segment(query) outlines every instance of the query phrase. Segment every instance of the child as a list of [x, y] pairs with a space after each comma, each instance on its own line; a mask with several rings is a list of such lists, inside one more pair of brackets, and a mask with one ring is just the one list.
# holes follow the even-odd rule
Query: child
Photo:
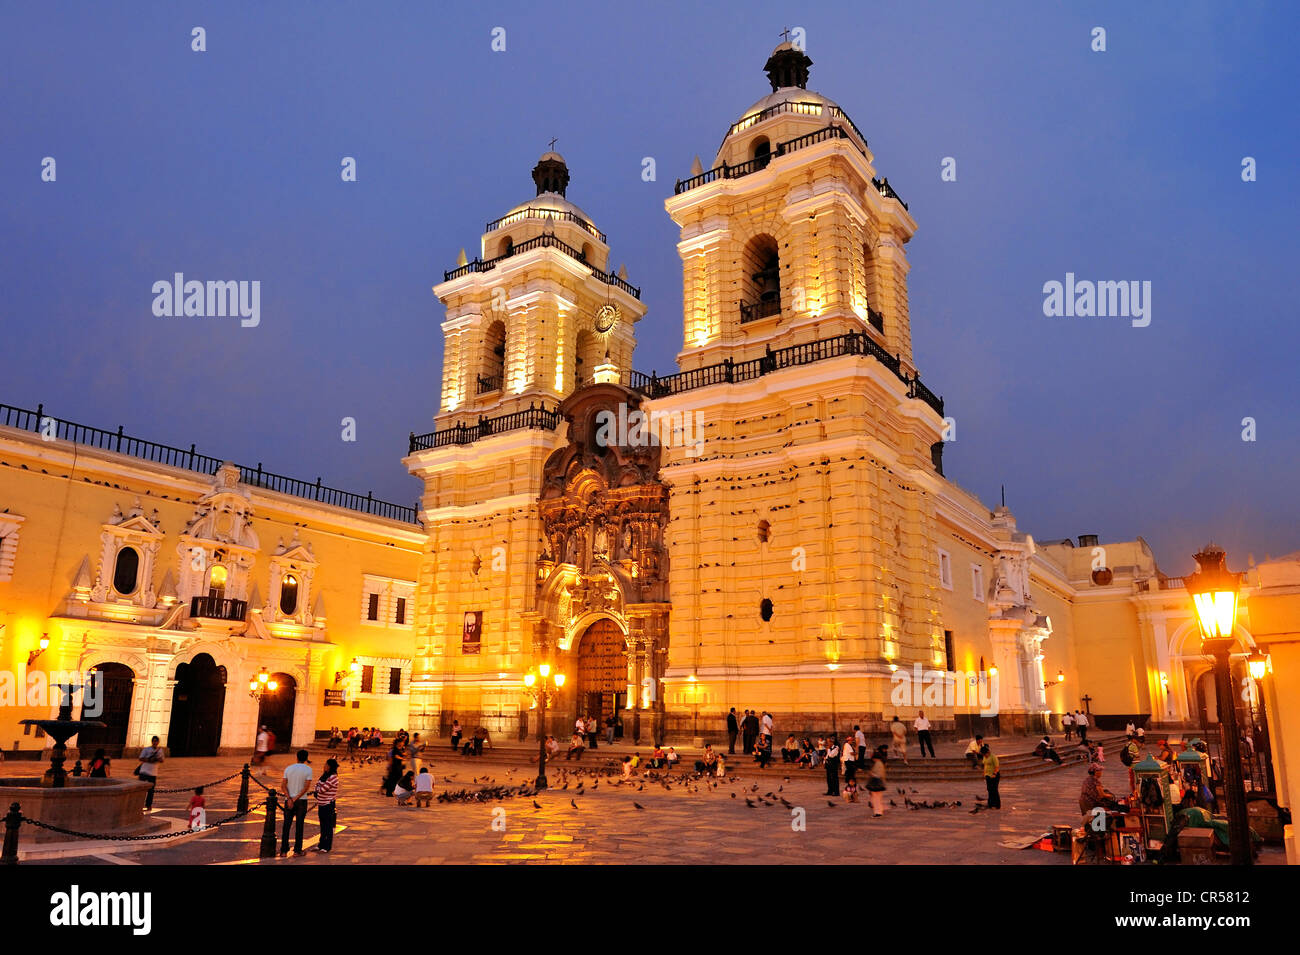
[[856, 778], [850, 778], [845, 781], [843, 793], [847, 802], [856, 802], [858, 789]]
[[726, 776], [725, 758], [720, 754], [717, 759], [715, 775], [719, 778], [722, 778]]
[[397, 806], [411, 806], [411, 796], [414, 789], [414, 775], [411, 771], [407, 771], [400, 779], [394, 788], [393, 792], [397, 799]]
[[633, 768], [631, 756], [624, 756], [622, 759], [622, 775], [624, 779], [630, 778]]
[[189, 802], [189, 828], [192, 830], [206, 827], [206, 815], [204, 791], [204, 787], [200, 786], [194, 790], [194, 794]]
[[433, 778], [429, 773], [427, 767], [421, 767], [419, 774], [415, 781], [415, 802], [417, 807], [426, 807], [431, 806], [433, 786]]

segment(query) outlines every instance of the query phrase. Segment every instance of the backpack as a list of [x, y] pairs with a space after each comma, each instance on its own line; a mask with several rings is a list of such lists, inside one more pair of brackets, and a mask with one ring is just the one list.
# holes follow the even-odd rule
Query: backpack
[[1127, 767], [1133, 765], [1134, 761], [1133, 744], [1128, 744], [1121, 751], [1120, 756], [1122, 764]]

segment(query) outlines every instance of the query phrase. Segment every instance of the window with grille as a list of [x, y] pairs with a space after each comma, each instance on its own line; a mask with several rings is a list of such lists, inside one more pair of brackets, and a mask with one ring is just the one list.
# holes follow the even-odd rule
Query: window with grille
[[376, 621], [379, 619], [379, 593], [369, 593], [368, 598], [367, 620]]
[[395, 617], [396, 624], [406, 624], [406, 598], [400, 597], [396, 598]]
[[402, 672], [400, 668], [392, 667], [389, 671], [389, 680], [388, 693], [394, 695], [400, 695], [401, 691], [401, 674]]
[[361, 693], [373, 693], [374, 675], [375, 666], [371, 665], [364, 665], [362, 668]]

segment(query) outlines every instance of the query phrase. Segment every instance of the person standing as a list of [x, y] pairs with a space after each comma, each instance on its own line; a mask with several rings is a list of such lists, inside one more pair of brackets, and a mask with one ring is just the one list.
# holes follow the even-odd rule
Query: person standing
[[866, 736], [859, 725], [854, 725], [854, 736], [855, 746], [858, 758], [858, 768], [861, 772], [866, 769], [866, 764], [868, 759], [867, 742]]
[[110, 774], [110, 767], [111, 761], [106, 756], [106, 751], [101, 748], [96, 750], [90, 765], [89, 774], [90, 778], [107, 778]]
[[285, 802], [280, 851], [280, 856], [285, 857], [288, 853], [290, 831], [292, 826], [295, 833], [294, 856], [303, 855], [302, 845], [306, 814], [308, 793], [312, 780], [313, 772], [308, 762], [309, 752], [305, 749], [299, 749], [296, 755], [297, 762], [284, 768], [282, 778], [281, 791], [285, 796]]
[[1075, 710], [1075, 721], [1079, 734], [1080, 743], [1086, 745], [1087, 741], [1087, 733], [1090, 723], [1087, 715], [1081, 711]]
[[151, 745], [141, 750], [139, 757], [140, 762], [135, 771], [135, 775], [142, 781], [150, 784], [146, 795], [145, 812], [152, 811], [154, 792], [156, 787], [158, 767], [165, 759], [158, 736], [152, 736]]
[[896, 713], [890, 725], [891, 738], [890, 751], [891, 758], [900, 758], [906, 765], [906, 727]]
[[[612, 714], [606, 718], [605, 722], [607, 745], [612, 746], [614, 742], [617, 723], [615, 715], [611, 713]], [[732, 739], [734, 745], [734, 733]]]
[[770, 749], [774, 738], [774, 722], [771, 714], [765, 711], [763, 714], [761, 724], [761, 734], [766, 737], [766, 748]]
[[752, 755], [757, 744], [761, 731], [759, 717], [757, 711], [750, 710], [746, 720], [746, 728], [749, 741], [745, 752]]
[[930, 721], [925, 717], [924, 712], [919, 710], [918, 715], [914, 723], [914, 727], [917, 731], [921, 754], [921, 758], [925, 758], [927, 747], [931, 758], [936, 758], [931, 736]]
[[598, 749], [599, 727], [599, 723], [596, 716], [592, 715], [587, 718], [586, 725], [586, 732], [589, 748], [593, 750]]
[[874, 752], [868, 778], [867, 787], [874, 817], [884, 816], [884, 795], [886, 788], [886, 764], [888, 756], [887, 747], [881, 744]]
[[255, 751], [253, 755], [253, 761], [254, 765], [262, 765], [265, 761], [268, 755], [270, 738], [268, 730], [265, 725], [260, 725], [256, 736], [255, 747]]
[[840, 755], [841, 752], [836, 738], [833, 736], [828, 740], [825, 761], [827, 785], [828, 789], [825, 795], [830, 796], [839, 796]]
[[313, 795], [317, 803], [320, 832], [319, 843], [315, 850], [327, 853], [331, 851], [334, 832], [337, 820], [337, 808], [336, 804], [339, 786], [338, 763], [336, 759], [330, 757], [325, 764], [325, 770], [316, 782]]
[[855, 780], [858, 767], [858, 755], [854, 747], [851, 737], [846, 737], [842, 750], [841, 756], [842, 760], [844, 777], [846, 783]]
[[739, 725], [736, 714], [735, 708], [731, 707], [727, 716], [728, 748], [728, 753], [734, 755], [736, 740], [739, 733]]
[[983, 768], [987, 793], [987, 809], [1001, 809], [999, 789], [1000, 775], [1000, 765], [998, 757], [993, 754], [988, 744], [985, 744], [980, 751], [983, 758]]
[[460, 741], [463, 736], [461, 726], [458, 720], [454, 719], [451, 731], [451, 749], [454, 751], [458, 749], [460, 745]]
[[1062, 725], [1064, 730], [1066, 742], [1073, 738], [1074, 726], [1074, 718], [1072, 713], [1068, 711], [1062, 716]]
[[417, 732], [411, 738], [406, 747], [406, 751], [410, 766], [411, 771], [418, 774], [422, 764], [421, 755], [426, 745], [421, 740], [421, 735]]

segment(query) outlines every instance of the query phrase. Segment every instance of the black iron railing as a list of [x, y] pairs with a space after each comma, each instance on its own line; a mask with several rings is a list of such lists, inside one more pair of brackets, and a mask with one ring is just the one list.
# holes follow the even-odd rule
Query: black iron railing
[[634, 372], [625, 377], [626, 386], [651, 398], [662, 397], [716, 384], [743, 382], [783, 369], [848, 355], [865, 355], [875, 358], [908, 386], [908, 397], [923, 401], [942, 417], [944, 406], [942, 398], [936, 395], [916, 377], [910, 377], [902, 370], [900, 357], [890, 354], [869, 335], [863, 332], [851, 332], [844, 335], [768, 351], [766, 355], [744, 362], [727, 361], [662, 377]]
[[887, 177], [882, 180], [873, 178], [872, 182], [880, 194], [885, 197], [894, 199], [900, 203], [906, 211], [909, 207], [889, 184]]
[[503, 227], [528, 218], [543, 219], [553, 219], [575, 223], [602, 242], [607, 242], [607, 236], [590, 222], [571, 212], [541, 208], [529, 206], [487, 223], [484, 232], [491, 232]]
[[410, 434], [408, 453], [414, 454], [418, 451], [447, 446], [468, 444], [493, 435], [526, 428], [555, 431], [562, 419], [558, 409], [551, 410], [531, 406], [527, 409], [490, 418], [481, 417], [475, 424], [458, 423], [452, 426], [421, 435]]
[[231, 621], [240, 621], [245, 619], [247, 612], [247, 601], [228, 598], [221, 598], [209, 596], [195, 596], [191, 598], [190, 616]]
[[740, 322], [743, 324], [755, 321], [765, 317], [781, 314], [781, 302], [777, 299], [768, 301], [762, 301], [752, 304], [742, 301], [738, 303], [740, 312]]
[[476, 259], [459, 268], [444, 272], [446, 282], [469, 274], [489, 271], [506, 259], [537, 248], [549, 247], [558, 249], [587, 267], [596, 278], [605, 283], [619, 288], [636, 299], [640, 299], [640, 289], [630, 284], [617, 276], [594, 267], [588, 263], [582, 252], [550, 234], [546, 234], [525, 241], [512, 247], [509, 252], [491, 259], [484, 260]]
[[734, 133], [751, 127], [773, 116], [784, 113], [793, 113], [807, 115], [825, 115], [830, 119], [838, 119], [848, 124], [862, 141], [863, 145], [867, 145], [866, 138], [851, 119], [840, 107], [805, 101], [783, 101], [743, 118], [732, 125], [725, 136], [723, 142]]
[[503, 377], [499, 375], [487, 376], [477, 375], [477, 389], [476, 393], [480, 395], [488, 393], [502, 390]]
[[[194, 443], [187, 449], [173, 447], [127, 435], [121, 426], [114, 432], [47, 416], [41, 403], [35, 411], [0, 404], [0, 425], [36, 432], [48, 437], [130, 456], [139, 459], [213, 476], [224, 459], [197, 452]], [[342, 508], [415, 524], [416, 508], [375, 499], [371, 493], [363, 495], [323, 485], [320, 478], [312, 483], [263, 470], [260, 461], [256, 468], [238, 465], [243, 483]]]
[[883, 314], [875, 310], [868, 306], [868, 323], [878, 331], [883, 333], [884, 327], [884, 319]]

